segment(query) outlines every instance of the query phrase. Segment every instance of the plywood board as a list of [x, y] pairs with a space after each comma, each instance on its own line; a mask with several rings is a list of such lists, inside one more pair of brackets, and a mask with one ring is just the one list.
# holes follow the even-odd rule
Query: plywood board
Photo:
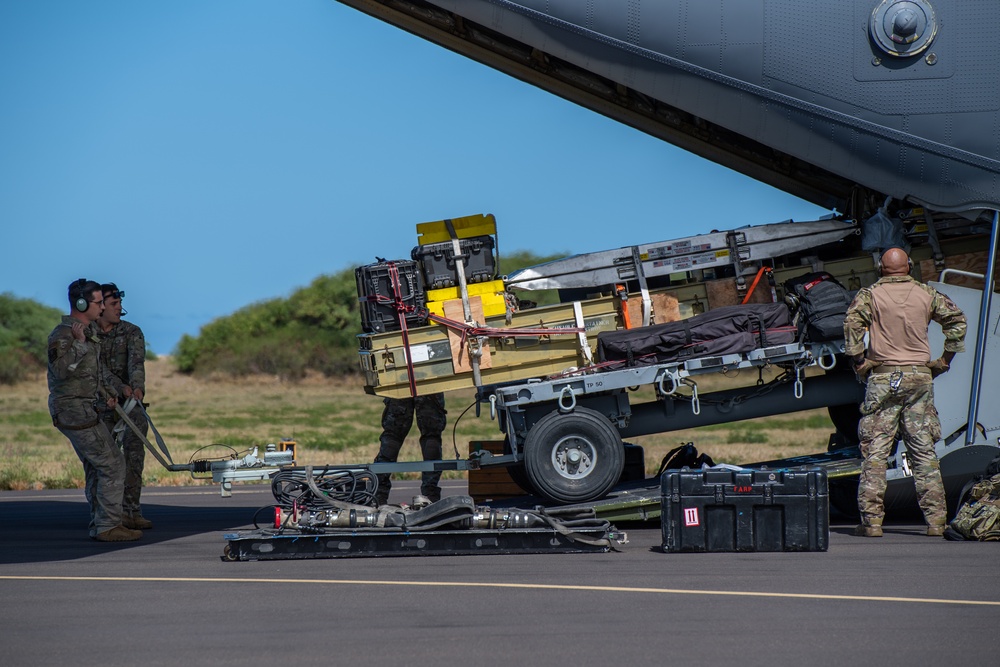
[[[447, 332], [452, 355], [455, 373], [473, 372], [473, 369], [467, 345], [463, 343], [462, 332], [449, 328]], [[444, 302], [444, 317], [461, 322], [465, 320], [464, 307], [461, 298]], [[468, 299], [473, 320], [477, 322], [485, 322], [481, 296], [473, 296]], [[489, 342], [485, 341], [482, 348], [482, 355], [479, 360], [479, 369], [492, 369], [492, 363]]]
[[[653, 320], [650, 324], [661, 324], [680, 320], [679, 301], [675, 296], [669, 293], [651, 293], [650, 298], [653, 310]], [[640, 293], [630, 294], [627, 304], [629, 317], [633, 327], [641, 326], [642, 316], [642, 299]]]

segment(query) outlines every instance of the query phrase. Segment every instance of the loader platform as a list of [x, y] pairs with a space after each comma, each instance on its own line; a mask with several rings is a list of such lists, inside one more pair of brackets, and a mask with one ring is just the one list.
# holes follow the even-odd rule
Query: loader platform
[[412, 531], [385, 529], [330, 530], [320, 533], [293, 531], [278, 533], [272, 530], [260, 530], [225, 534], [224, 561], [248, 561], [294, 559], [412, 556], [539, 554], [546, 553], [600, 553], [614, 550], [614, 545], [627, 542], [625, 534], [610, 528], [582, 528], [569, 534], [552, 528], [536, 528], [497, 530], [450, 530]]

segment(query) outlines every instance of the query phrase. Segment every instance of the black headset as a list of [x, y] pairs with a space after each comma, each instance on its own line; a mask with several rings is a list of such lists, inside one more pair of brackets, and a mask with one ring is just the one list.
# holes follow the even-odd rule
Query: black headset
[[[125, 291], [119, 289], [115, 283], [108, 283], [101, 286], [102, 292], [105, 298], [117, 298], [123, 301], [125, 295]], [[121, 316], [125, 316], [129, 313], [122, 305]]]
[[86, 312], [89, 308], [91, 302], [87, 299], [85, 297], [82, 290], [87, 283], [87, 279], [80, 278], [73, 284], [72, 289], [77, 295], [74, 304], [75, 309], [80, 312]]
[[[887, 252], [892, 249], [898, 247], [894, 246], [893, 247], [887, 248], [881, 253], [877, 262], [877, 270], [880, 277], [883, 273], [883, 263], [882, 259]], [[912, 273], [913, 267], [913, 263], [912, 259], [908, 255], [908, 273]]]

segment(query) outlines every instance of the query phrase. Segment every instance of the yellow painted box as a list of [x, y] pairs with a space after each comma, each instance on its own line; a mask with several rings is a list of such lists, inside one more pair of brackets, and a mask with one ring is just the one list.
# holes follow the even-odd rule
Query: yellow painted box
[[[489, 317], [502, 316], [506, 314], [506, 302], [504, 294], [487, 293], [476, 295], [470, 294], [470, 296], [479, 296], [482, 302], [483, 313], [485, 317]], [[426, 305], [428, 311], [433, 314], [443, 317], [445, 300], [439, 301], [429, 301]], [[449, 291], [447, 289], [434, 291]], [[448, 299], [451, 300], [460, 300], [458, 299]]]
[[[467, 285], [467, 291], [469, 296], [484, 295], [493, 294], [502, 296], [505, 291], [505, 286], [503, 280], [495, 280], [478, 283], [471, 283]], [[426, 291], [426, 300], [429, 302], [441, 302], [453, 299], [461, 298], [460, 287], [445, 288], [430, 290]]]

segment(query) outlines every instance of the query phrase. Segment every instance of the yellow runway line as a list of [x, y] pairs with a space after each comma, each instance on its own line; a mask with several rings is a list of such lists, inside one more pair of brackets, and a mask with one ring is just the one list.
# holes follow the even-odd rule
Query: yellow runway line
[[0, 580], [43, 581], [95, 581], [128, 583], [133, 582], [250, 584], [284, 584], [383, 586], [481, 588], [574, 591], [609, 593], [630, 593], [676, 595], [718, 596], [816, 600], [828, 600], [989, 606], [1000, 606], [1000, 601], [926, 598], [915, 598], [886, 596], [839, 595], [750, 591], [718, 591], [660, 588], [514, 583], [462, 582], [448, 582], [438, 581], [416, 582], [372, 580], [304, 579], [255, 578], [245, 579], [223, 578], [155, 577], [117, 577], [0, 575]]

